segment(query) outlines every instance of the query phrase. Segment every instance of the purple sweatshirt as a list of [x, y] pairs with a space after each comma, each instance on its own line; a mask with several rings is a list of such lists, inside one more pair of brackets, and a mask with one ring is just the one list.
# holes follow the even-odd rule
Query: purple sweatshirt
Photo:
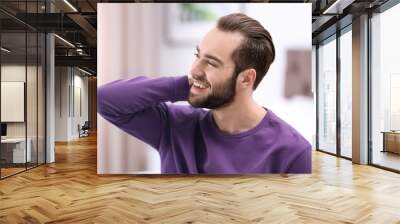
[[211, 174], [290, 173], [311, 173], [311, 145], [293, 128], [268, 109], [265, 117], [257, 126], [247, 131], [236, 134], [228, 134], [219, 130], [214, 121], [212, 113], [207, 110], [186, 105], [179, 105], [167, 102], [185, 101], [188, 97], [190, 88], [187, 76], [152, 78], [141, 76], [130, 79], [113, 81], [98, 88], [98, 111], [104, 118], [129, 134], [145, 142], [158, 150], [161, 160], [162, 174], [177, 174], [186, 173], [190, 174], [207, 173]]

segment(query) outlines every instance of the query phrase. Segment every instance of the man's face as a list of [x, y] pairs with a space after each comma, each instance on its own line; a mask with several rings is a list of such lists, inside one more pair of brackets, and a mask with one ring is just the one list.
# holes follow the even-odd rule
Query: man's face
[[196, 52], [196, 58], [192, 65], [190, 73], [194, 80], [193, 84], [190, 89], [189, 102], [192, 106], [213, 109], [226, 105], [232, 102], [235, 96], [236, 82], [236, 75], [234, 73], [235, 69], [235, 65], [231, 57], [234, 50], [239, 46], [242, 39], [242, 35], [238, 33], [224, 32], [214, 28], [203, 39], [197, 47]]

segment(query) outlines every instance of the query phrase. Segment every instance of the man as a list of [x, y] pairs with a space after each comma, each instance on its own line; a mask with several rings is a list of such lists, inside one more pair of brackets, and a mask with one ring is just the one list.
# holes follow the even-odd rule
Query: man
[[[160, 152], [162, 173], [167, 174], [187, 173], [191, 174], [204, 173], [221, 174], [232, 173], [311, 173], [311, 146], [295, 129], [275, 115], [272, 111], [257, 104], [252, 98], [252, 94], [268, 70], [275, 57], [275, 49], [269, 32], [257, 21], [243, 14], [235, 13], [223, 17], [218, 20], [217, 26], [207, 33], [197, 47], [196, 57], [188, 76], [149, 78], [142, 76], [126, 80], [118, 80], [102, 86], [98, 90], [98, 112], [106, 119], [123, 130], [149, 144]], [[184, 101], [186, 99], [191, 105], [178, 105], [166, 102]]]

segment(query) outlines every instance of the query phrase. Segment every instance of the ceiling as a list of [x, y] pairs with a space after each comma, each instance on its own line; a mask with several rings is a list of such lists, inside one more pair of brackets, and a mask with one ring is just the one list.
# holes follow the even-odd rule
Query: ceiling
[[[39, 50], [43, 48], [43, 44], [38, 45], [36, 39], [32, 40], [37, 34], [36, 33], [53, 32], [58, 35], [55, 38], [55, 57], [56, 66], [78, 66], [94, 74], [96, 73], [97, 41], [96, 42], [97, 26], [97, 1], [93, 0], [71, 0], [67, 1], [61, 0], [47, 0], [47, 6], [45, 0], [40, 1], [34, 0], [21, 1], [15, 0], [0, 0], [0, 20], [2, 35], [2, 46], [13, 50], [5, 55], [2, 51], [2, 60], [9, 61], [16, 63], [25, 59], [25, 54], [28, 59], [35, 57], [39, 45]], [[25, 41], [25, 31], [35, 33], [35, 34], [28, 34]]]
[[316, 44], [330, 36], [335, 33], [339, 30], [351, 24], [353, 17], [356, 17], [363, 13], [365, 13], [369, 11], [372, 12], [377, 8], [387, 2], [389, 0], [311, 0], [312, 4], [313, 11], [312, 22], [312, 28], [313, 44]]
[[[55, 32], [58, 36], [55, 40], [56, 65], [80, 66], [96, 73], [97, 41], [97, 3], [146, 2], [171, 2], [169, 1], [151, 1], [107, 0], [47, 0], [47, 7], [46, 0], [0, 0], [0, 21], [4, 39], [3, 44], [7, 42], [9, 46], [16, 49], [16, 55], [19, 50], [22, 55], [25, 45], [24, 33], [27, 28], [29, 31], [50, 32]], [[312, 9], [313, 43], [335, 31], [335, 25], [337, 21], [349, 16], [351, 21], [351, 17], [367, 10], [375, 8], [388, 0], [309, 0], [301, 1], [297, 0], [285, 1], [280, 0], [260, 1], [232, 1], [235, 2], [271, 2], [312, 3]], [[36, 47], [35, 42], [28, 45], [28, 53], [33, 52]], [[212, 2], [225, 2], [222, 0], [216, 0]]]

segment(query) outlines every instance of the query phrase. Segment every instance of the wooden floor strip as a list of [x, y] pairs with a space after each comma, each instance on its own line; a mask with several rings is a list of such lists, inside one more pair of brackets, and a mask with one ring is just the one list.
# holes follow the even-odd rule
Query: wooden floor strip
[[92, 136], [68, 143], [56, 144], [56, 163], [45, 165], [0, 181], [0, 223], [212, 223], [400, 223], [400, 175], [373, 167], [353, 164], [347, 160], [341, 159], [319, 152], [313, 152], [313, 175], [292, 175], [284, 176], [278, 175], [192, 176], [101, 175], [96, 175], [96, 136]]

